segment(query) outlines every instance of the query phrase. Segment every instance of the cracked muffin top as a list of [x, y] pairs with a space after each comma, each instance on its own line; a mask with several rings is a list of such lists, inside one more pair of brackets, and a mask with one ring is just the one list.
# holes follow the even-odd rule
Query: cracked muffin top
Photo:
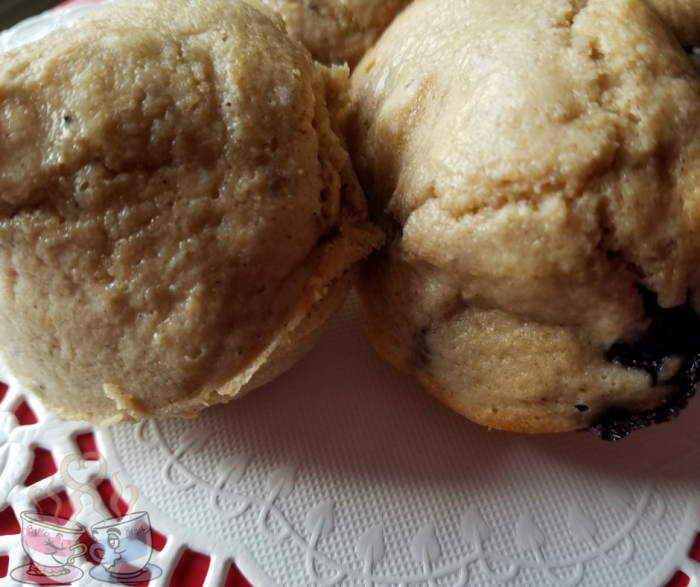
[[[532, 431], [588, 427], [609, 410], [633, 412], [657, 406], [668, 397], [671, 387], [654, 383], [647, 373], [610, 363], [605, 356], [613, 344], [638, 340], [651, 324], [639, 290], [653, 293], [661, 309], [690, 304], [700, 308], [700, 78], [673, 35], [640, 0], [541, 0], [536, 11], [528, 1], [492, 0], [424, 0], [410, 5], [362, 60], [352, 76], [353, 104], [346, 117], [349, 147], [375, 216], [389, 233], [389, 247], [369, 266], [363, 289], [370, 308], [370, 326], [375, 342], [401, 368], [416, 373], [439, 397], [476, 420], [496, 427]], [[396, 317], [391, 326], [381, 326], [382, 308]]]
[[140, 1], [124, 0], [77, 21], [72, 28], [0, 56], [0, 293], [0, 331], [4, 355], [15, 372], [62, 415], [105, 423], [154, 415], [186, 414], [243, 392], [282, 355], [295, 355], [294, 339], [347, 292], [349, 270], [378, 240], [365, 219], [362, 196], [328, 110], [347, 81], [345, 72], [317, 67], [303, 49], [285, 35], [280, 19], [239, 0], [196, 0]]

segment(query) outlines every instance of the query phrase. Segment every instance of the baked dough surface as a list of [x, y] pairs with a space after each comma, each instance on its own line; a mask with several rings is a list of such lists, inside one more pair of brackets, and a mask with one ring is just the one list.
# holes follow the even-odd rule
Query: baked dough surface
[[412, 0], [260, 0], [281, 15], [284, 20], [289, 35], [303, 44], [316, 60], [327, 65], [346, 63], [353, 68], [367, 50], [371, 47], [394, 18]]
[[370, 334], [377, 349], [399, 368], [417, 375], [428, 389], [447, 404], [477, 422], [498, 428], [532, 432], [570, 430], [590, 426], [611, 410], [638, 412], [656, 407], [673, 392], [664, 375], [656, 383], [644, 370], [628, 368], [605, 359], [612, 344], [637, 340], [651, 325], [639, 292], [641, 287], [655, 294], [662, 309], [683, 305], [690, 296], [697, 310], [700, 255], [700, 78], [674, 37], [646, 5], [638, 0], [541, 0], [533, 11], [532, 2], [519, 0], [421, 0], [405, 10], [361, 61], [351, 79], [353, 102], [344, 120], [352, 156], [375, 218], [389, 234], [387, 248], [372, 257], [361, 280]]
[[340, 304], [349, 287], [352, 268], [379, 240], [366, 220], [362, 195], [326, 105], [335, 108], [348, 74], [315, 66], [305, 51], [285, 35], [281, 21], [239, 0], [196, 0], [142, 1], [122, 0], [77, 22], [72, 28], [0, 57], [0, 336], [5, 357], [15, 372], [66, 417], [87, 419], [102, 423], [190, 413], [235, 396], [275, 375], [308, 347], [324, 318]]
[[656, 11], [659, 16], [673, 31], [684, 46], [695, 46], [700, 45], [700, 3], [696, 0], [647, 0], [648, 4]]

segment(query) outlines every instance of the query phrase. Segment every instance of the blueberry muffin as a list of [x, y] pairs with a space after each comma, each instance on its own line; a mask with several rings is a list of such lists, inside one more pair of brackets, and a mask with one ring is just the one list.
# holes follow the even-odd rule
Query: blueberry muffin
[[333, 115], [347, 84], [347, 72], [316, 66], [303, 48], [287, 37], [280, 19], [240, 0], [122, 0], [76, 22], [73, 28], [0, 56], [0, 70], [0, 346], [13, 372], [62, 416], [105, 424], [154, 416], [190, 415], [208, 406], [242, 395], [286, 369], [311, 345], [325, 319], [341, 304], [351, 283], [355, 265], [380, 241], [367, 219], [364, 201]]
[[393, 19], [412, 0], [260, 0], [281, 15], [285, 22], [288, 34], [307, 48], [316, 60], [327, 65], [333, 64], [355, 66], [362, 56], [376, 41]]
[[542, 0], [534, 11], [531, 3], [506, 0], [422, 0], [405, 9], [358, 65], [351, 79], [352, 104], [343, 117], [351, 153], [374, 218], [387, 232], [387, 246], [370, 258], [360, 281], [372, 344], [397, 368], [416, 375], [425, 387], [447, 405], [476, 422], [498, 429], [537, 433], [592, 428], [602, 437], [616, 439], [637, 428], [670, 418], [682, 408], [697, 386], [700, 328], [700, 77], [674, 36], [642, 0]]

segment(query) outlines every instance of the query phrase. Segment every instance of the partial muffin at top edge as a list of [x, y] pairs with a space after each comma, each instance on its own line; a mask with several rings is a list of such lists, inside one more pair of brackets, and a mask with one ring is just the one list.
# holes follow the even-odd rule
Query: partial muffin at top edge
[[3, 354], [13, 371], [63, 417], [88, 419], [103, 424], [152, 416], [189, 415], [209, 405], [230, 399], [277, 374], [311, 343], [314, 333], [347, 292], [354, 267], [381, 239], [367, 220], [364, 201], [332, 116], [347, 83], [347, 71], [317, 67], [304, 49], [285, 35], [282, 22], [242, 1], [122, 1], [77, 21], [73, 28], [0, 56], [0, 123], [5, 139], [0, 146], [0, 334]]
[[659, 16], [674, 33], [681, 44], [688, 47], [700, 45], [700, 3], [695, 0], [646, 0], [649, 5], [656, 11]]
[[348, 65], [353, 68], [368, 49], [373, 45], [399, 12], [409, 4], [412, 0], [315, 0], [311, 2], [303, 0], [259, 0], [278, 13], [284, 20], [288, 34], [303, 44], [319, 62], [328, 65]]
[[[523, 432], [567, 431], [602, 424], [599, 434], [611, 438], [674, 413], [695, 390], [698, 375], [694, 366], [700, 335], [697, 319], [700, 248], [700, 77], [672, 34], [641, 0], [545, 0], [533, 11], [528, 3], [484, 0], [424, 0], [408, 7], [358, 65], [351, 79], [352, 104], [343, 121], [356, 169], [369, 200], [372, 217], [387, 231], [387, 247], [373, 255], [363, 272], [361, 290], [374, 346], [397, 367], [416, 375], [433, 394], [457, 411], [482, 425]], [[641, 414], [638, 423], [624, 427], [629, 414]], [[668, 338], [686, 341], [682, 349]]]

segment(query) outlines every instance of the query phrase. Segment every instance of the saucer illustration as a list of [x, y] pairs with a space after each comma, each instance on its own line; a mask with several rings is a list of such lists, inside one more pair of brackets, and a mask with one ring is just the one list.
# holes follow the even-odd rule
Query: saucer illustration
[[157, 579], [162, 573], [160, 568], [149, 563], [146, 567], [135, 573], [128, 575], [122, 574], [114, 575], [105, 570], [101, 565], [97, 566], [90, 570], [89, 574], [93, 578], [103, 582], [127, 585], [136, 585], [143, 582]]
[[79, 569], [73, 566], [64, 567], [70, 572], [53, 577], [49, 576], [44, 576], [29, 572], [33, 567], [32, 563], [13, 570], [10, 576], [17, 582], [44, 586], [55, 585], [68, 585], [78, 580], [83, 577], [83, 572]]

